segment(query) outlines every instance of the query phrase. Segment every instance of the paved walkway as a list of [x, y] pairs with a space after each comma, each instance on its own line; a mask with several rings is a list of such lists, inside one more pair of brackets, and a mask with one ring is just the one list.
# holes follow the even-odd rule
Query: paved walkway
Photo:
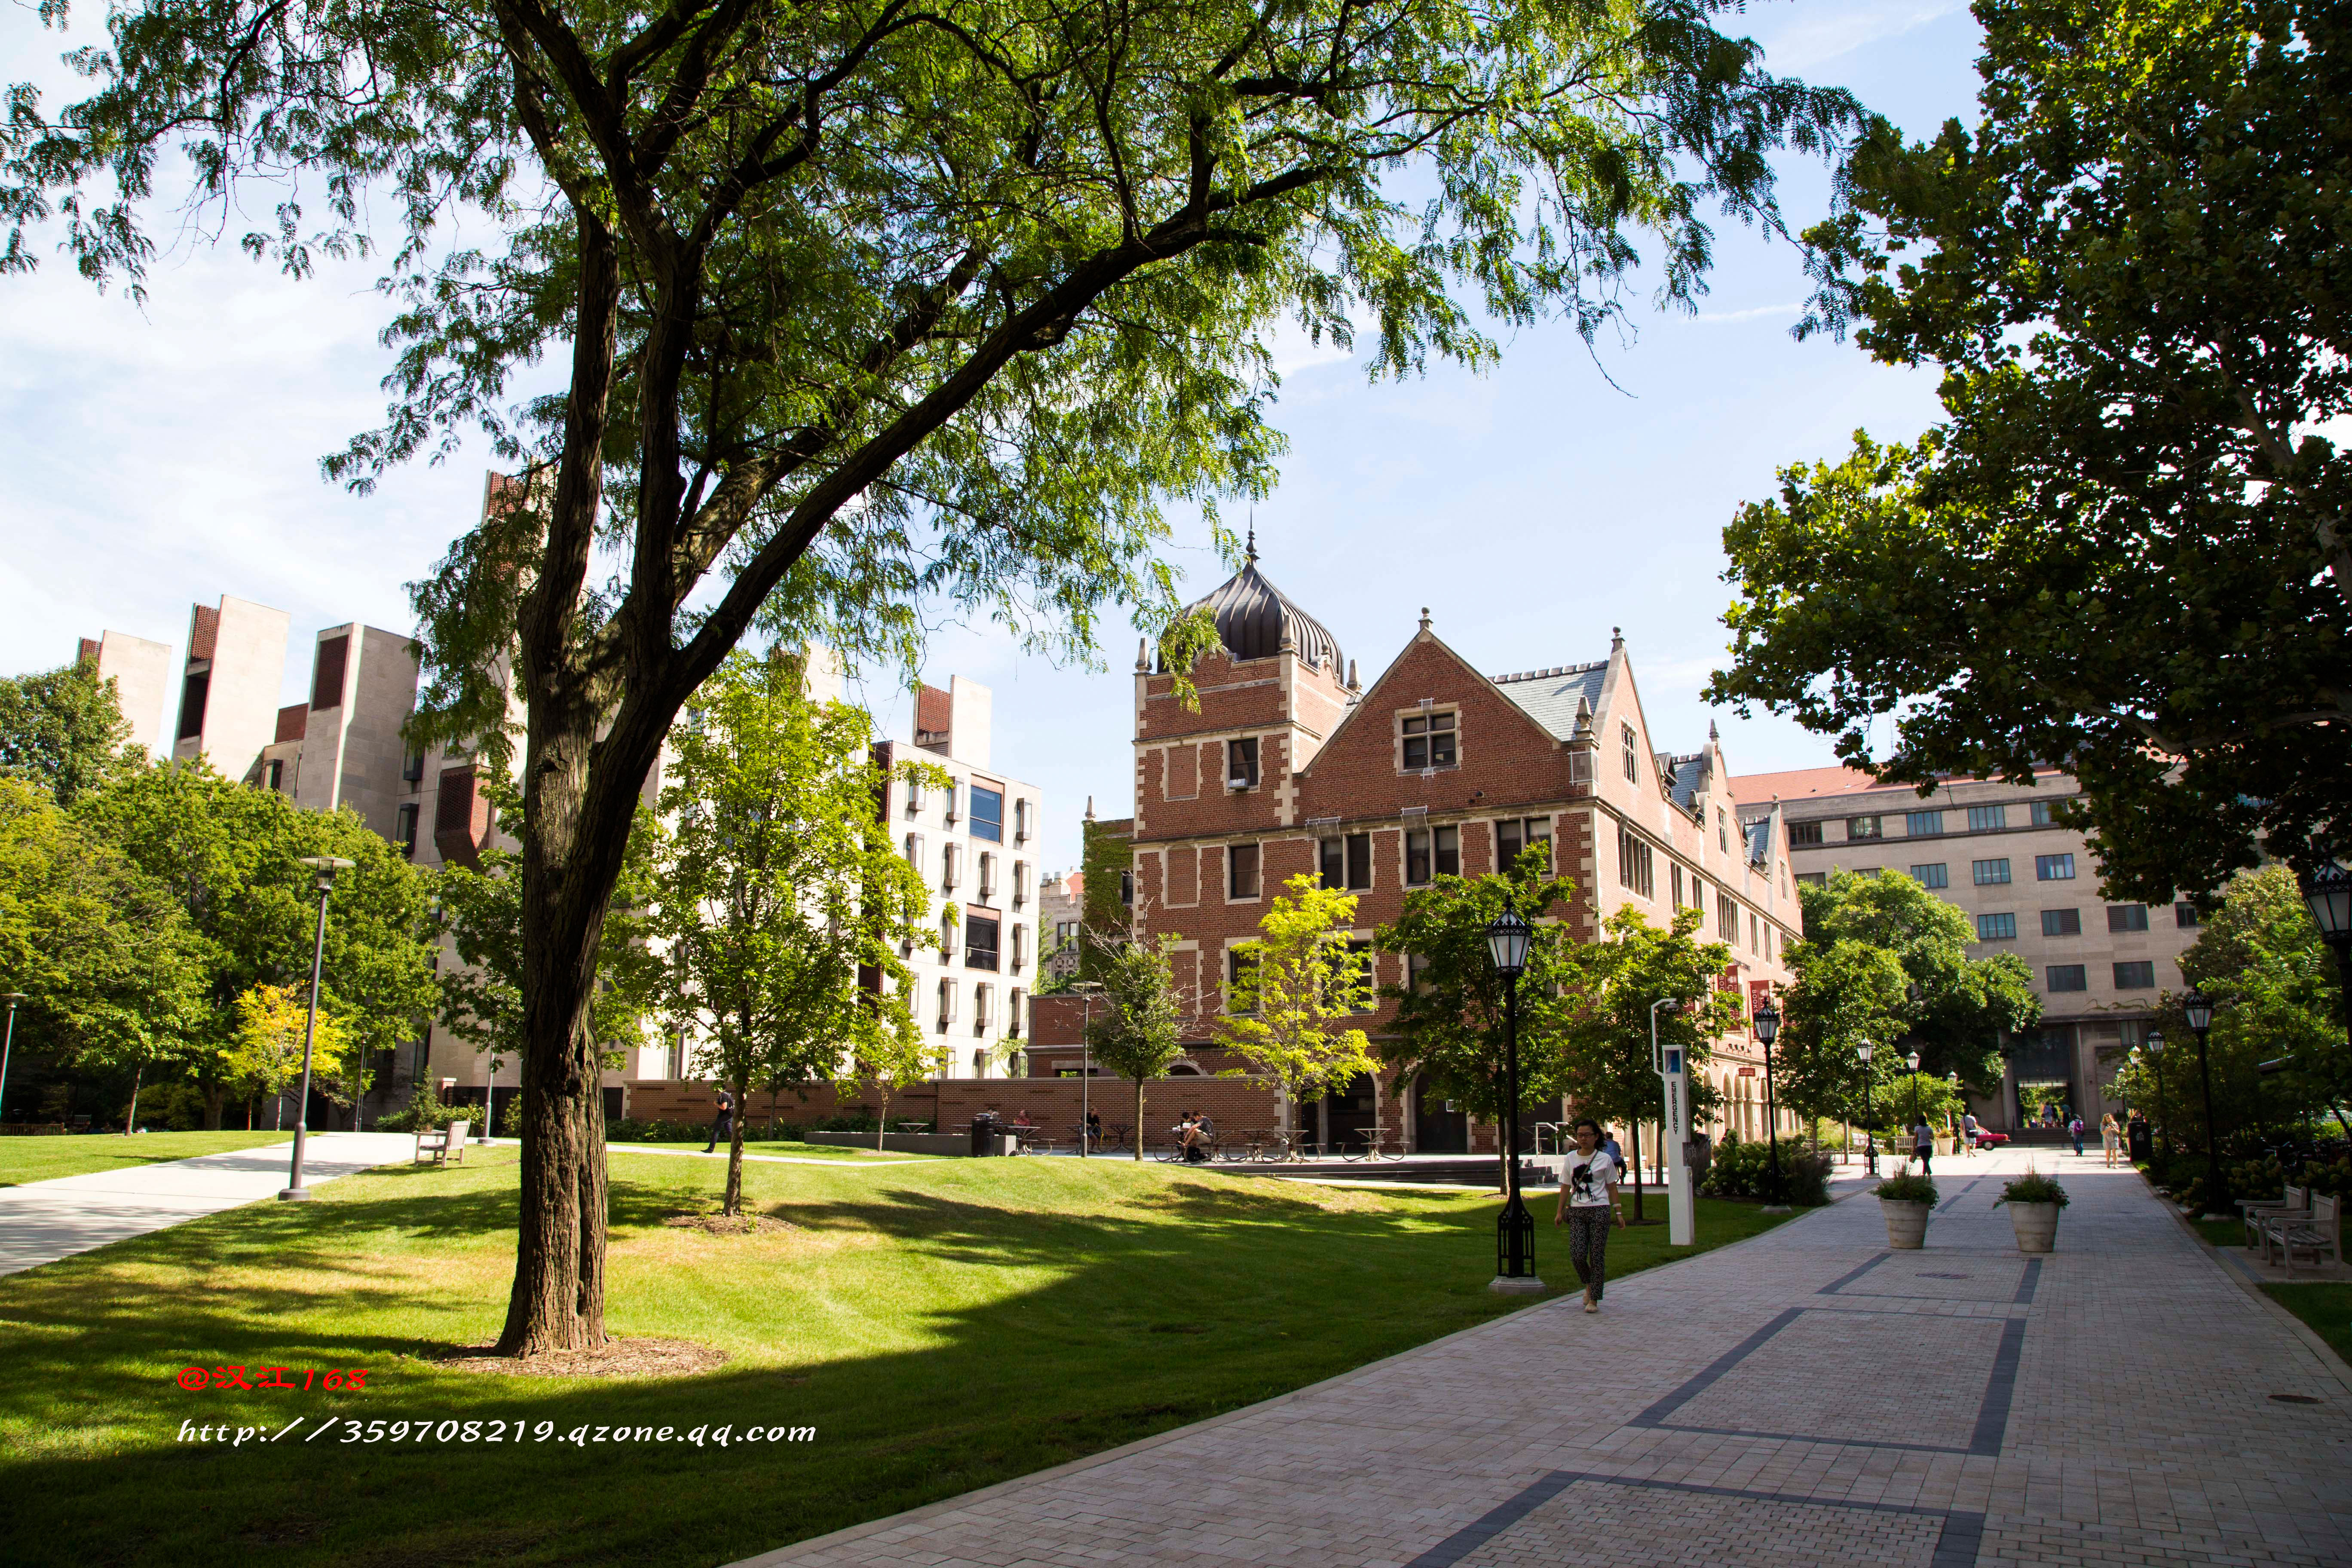
[[[1938, 1160], [1941, 1202], [1923, 1252], [1889, 1253], [1875, 1201], [1856, 1195], [1757, 1239], [1612, 1285], [1603, 1312], [1587, 1317], [1571, 1300], [1524, 1311], [1293, 1394], [1124, 1449], [751, 1560], [767, 1566], [1279, 1563], [1482, 1568], [1853, 1563], [1894, 1568], [1967, 1568], [1979, 1563], [2352, 1564], [2352, 1384], [2292, 1322], [2216, 1265], [2133, 1173], [2039, 1150], [2071, 1191], [2055, 1255], [2030, 1259], [2016, 1252], [1996, 1179], [2025, 1166], [2021, 1152]], [[1547, 1226], [1541, 1254], [1548, 1273], [1568, 1278], [1562, 1244]]]
[[[291, 1143], [278, 1142], [254, 1149], [106, 1171], [0, 1188], [0, 1276], [18, 1272], [63, 1258], [272, 1196], [288, 1184]], [[305, 1186], [312, 1186], [376, 1165], [413, 1157], [415, 1139], [406, 1133], [314, 1132], [306, 1139]]]

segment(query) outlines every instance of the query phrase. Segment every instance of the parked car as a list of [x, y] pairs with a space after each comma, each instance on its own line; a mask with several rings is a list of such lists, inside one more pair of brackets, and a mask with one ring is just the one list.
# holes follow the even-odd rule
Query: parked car
[[1996, 1149], [2011, 1141], [2009, 1134], [1979, 1128], [1976, 1137], [1976, 1146], [1981, 1150]]

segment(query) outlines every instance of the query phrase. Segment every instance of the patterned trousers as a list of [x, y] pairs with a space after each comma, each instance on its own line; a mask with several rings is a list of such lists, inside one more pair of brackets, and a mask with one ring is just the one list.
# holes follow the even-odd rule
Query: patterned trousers
[[1570, 1206], [1568, 1215], [1570, 1258], [1580, 1283], [1588, 1287], [1592, 1300], [1601, 1300], [1605, 1282], [1605, 1251], [1610, 1228], [1614, 1222], [1613, 1209], [1609, 1205]]

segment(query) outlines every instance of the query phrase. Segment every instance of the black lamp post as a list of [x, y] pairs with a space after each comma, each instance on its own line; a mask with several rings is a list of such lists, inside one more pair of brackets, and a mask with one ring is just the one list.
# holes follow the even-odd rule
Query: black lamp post
[[1517, 1045], [1516, 986], [1525, 969], [1533, 930], [1507, 900], [1504, 910], [1487, 928], [1491, 964], [1505, 991], [1506, 1052], [1503, 1118], [1507, 1166], [1507, 1202], [1497, 1222], [1497, 1273], [1489, 1289], [1510, 1293], [1539, 1291], [1544, 1286], [1534, 1271], [1534, 1225], [1521, 1200], [1517, 1114], [1520, 1094]]
[[2158, 1131], [2162, 1138], [2164, 1157], [2168, 1165], [2173, 1151], [2166, 1106], [2165, 1088], [2161, 1062], [2166, 1039], [2160, 1029], [2151, 1028], [2145, 1038], [2144, 1046], [2149, 1057], [2156, 1081], [2157, 1109]]
[[1874, 1141], [1874, 1123], [1871, 1092], [1872, 1083], [1870, 1066], [1875, 1048], [1872, 1043], [1865, 1041], [1856, 1046], [1856, 1053], [1862, 1067], [1863, 1087], [1862, 1113], [1865, 1125], [1865, 1170], [1868, 1174], [1876, 1174], [1878, 1152]]
[[2303, 879], [2304, 897], [2325, 943], [2332, 950], [2338, 965], [2342, 1010], [2348, 1027], [2352, 1027], [2352, 870], [2332, 860]]
[[1776, 1104], [1773, 1068], [1773, 1047], [1781, 1017], [1769, 993], [1753, 1011], [1752, 1023], [1763, 1052], [1767, 1089], [1768, 1161], [1768, 1202], [1763, 1207], [1763, 1213], [1784, 1213], [1788, 1211], [1778, 1152]]
[[312, 1194], [303, 1183], [306, 1125], [320, 984], [321, 978], [328, 899], [338, 871], [352, 868], [353, 861], [330, 857], [305, 857], [299, 862], [314, 868], [319, 902], [301, 1079], [292, 1150], [289, 1186], [277, 1194], [281, 1201], [308, 1201]]
[[6, 1021], [5, 1044], [0, 1044], [0, 1120], [5, 1120], [5, 1087], [9, 1056], [12, 1052], [14, 1019], [18, 1005], [27, 999], [26, 994], [10, 992], [0, 994], [0, 1000], [6, 1003]]
[[2207, 1037], [2212, 1020], [2212, 1004], [2200, 991], [2194, 988], [2181, 1001], [2186, 1020], [2197, 1039], [2205, 1128], [2206, 1164], [2206, 1208], [2208, 1217], [2217, 1217], [2215, 1212], [2229, 1201], [2222, 1176], [2211, 1090]]

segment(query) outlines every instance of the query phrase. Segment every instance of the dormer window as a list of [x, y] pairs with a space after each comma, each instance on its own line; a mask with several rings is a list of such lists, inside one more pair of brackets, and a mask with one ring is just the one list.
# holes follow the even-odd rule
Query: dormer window
[[1441, 711], [1430, 710], [1402, 719], [1402, 766], [1408, 772], [1456, 766], [1456, 715], [1453, 710]]

